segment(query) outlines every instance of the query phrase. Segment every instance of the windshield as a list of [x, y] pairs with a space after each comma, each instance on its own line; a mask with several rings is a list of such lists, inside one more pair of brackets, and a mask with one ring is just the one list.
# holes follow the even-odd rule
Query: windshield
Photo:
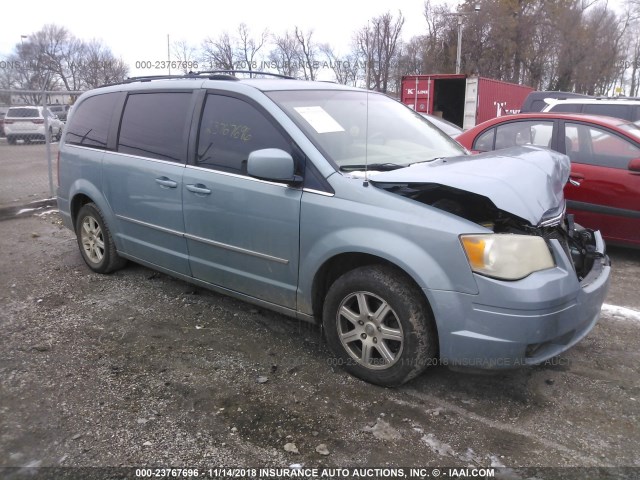
[[307, 91], [281, 91], [267, 92], [268, 96], [278, 104], [336, 167], [345, 170], [364, 168], [365, 164], [374, 169], [383, 165], [385, 169], [403, 167], [414, 163], [428, 161], [438, 158], [465, 155], [466, 150], [440, 130], [423, 120], [421, 116], [400, 103], [381, 94], [358, 91], [311, 90]]

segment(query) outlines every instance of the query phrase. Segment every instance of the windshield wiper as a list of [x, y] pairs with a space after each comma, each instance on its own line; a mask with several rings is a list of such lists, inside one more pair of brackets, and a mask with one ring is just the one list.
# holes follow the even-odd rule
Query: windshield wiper
[[400, 165], [392, 163], [375, 163], [366, 165], [365, 164], [359, 165], [349, 165], [341, 166], [339, 170], [348, 172], [353, 171], [361, 171], [366, 169], [376, 171], [389, 171], [407, 167], [407, 165]]
[[419, 161], [411, 163], [410, 165], [414, 165], [424, 163], [429, 163], [435, 161], [444, 159], [446, 157], [436, 157], [426, 160]]

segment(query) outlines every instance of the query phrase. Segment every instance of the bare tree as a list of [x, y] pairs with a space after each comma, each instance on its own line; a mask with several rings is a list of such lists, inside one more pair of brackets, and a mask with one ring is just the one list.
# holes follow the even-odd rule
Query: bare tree
[[297, 48], [299, 63], [305, 80], [310, 80], [312, 81], [316, 79], [316, 73], [319, 67], [317, 56], [317, 47], [315, 43], [312, 39], [313, 29], [306, 32], [296, 26], [294, 29], [294, 34], [298, 44], [298, 50]]
[[388, 12], [369, 21], [367, 25], [361, 29], [357, 35], [357, 39], [360, 50], [367, 62], [367, 87], [386, 93], [388, 88], [392, 68], [397, 60], [398, 47], [400, 36], [404, 22], [404, 18], [400, 10], [396, 19]]
[[173, 58], [178, 62], [180, 70], [185, 74], [198, 68], [194, 66], [198, 55], [197, 48], [191, 45], [185, 40], [179, 40], [172, 43], [172, 50]]
[[287, 31], [282, 35], [277, 35], [273, 36], [274, 47], [269, 54], [268, 58], [270, 67], [275, 69], [279, 74], [295, 77], [300, 70], [299, 57], [300, 59], [299, 45], [295, 35]]
[[202, 48], [202, 54], [201, 61], [203, 61], [208, 69], [217, 70], [233, 70], [235, 66], [235, 52], [236, 48], [233, 41], [226, 31], [214, 39], [208, 38], [203, 41]]
[[[12, 88], [27, 90], [45, 90], [78, 91], [111, 83], [122, 81], [128, 73], [128, 68], [121, 59], [116, 58], [108, 47], [97, 41], [87, 43], [75, 37], [63, 27], [52, 25], [45, 25], [41, 30], [28, 36], [27, 40], [16, 45], [14, 54], [9, 57], [15, 67], [9, 74], [8, 82]], [[42, 103], [41, 94], [25, 94], [22, 99], [29, 103]]]
[[357, 86], [358, 81], [361, 75], [360, 74], [364, 61], [358, 57], [358, 50], [356, 49], [344, 57], [337, 54], [329, 44], [323, 44], [318, 47], [320, 52], [326, 58], [324, 63], [329, 65], [333, 72], [336, 82], [341, 84]]
[[239, 36], [237, 57], [239, 61], [239, 69], [243, 69], [251, 71], [256, 69], [258, 66], [258, 52], [266, 45], [268, 38], [268, 31], [263, 31], [257, 39], [251, 36], [249, 28], [245, 23], [241, 23], [238, 29]]
[[423, 73], [425, 69], [425, 55], [427, 40], [425, 36], [414, 36], [406, 43], [402, 43], [399, 49], [398, 72], [401, 75], [414, 75]]
[[624, 83], [624, 71], [631, 68], [630, 77], [629, 96], [638, 96], [640, 92], [640, 12], [640, 0], [627, 0], [626, 5], [625, 17], [627, 27], [625, 34], [627, 57], [623, 62], [623, 73], [621, 83]]
[[128, 74], [128, 68], [124, 61], [115, 57], [109, 47], [105, 46], [101, 41], [94, 40], [86, 45], [84, 60], [84, 68], [82, 69], [83, 83], [84, 87], [90, 89], [107, 84], [111, 84], [121, 82]]
[[[48, 25], [40, 31], [30, 35], [26, 41], [16, 45], [14, 54], [9, 57], [8, 61], [14, 66], [10, 79], [13, 88], [28, 90], [53, 90], [58, 87], [60, 79], [55, 75], [56, 67], [56, 59], [51, 57], [49, 52], [55, 52], [57, 44], [62, 41], [55, 34], [52, 45], [47, 44], [54, 26]], [[21, 94], [22, 100], [28, 103], [37, 104], [42, 103], [42, 96], [38, 94]], [[64, 36], [69, 33], [65, 32], [56, 32]]]

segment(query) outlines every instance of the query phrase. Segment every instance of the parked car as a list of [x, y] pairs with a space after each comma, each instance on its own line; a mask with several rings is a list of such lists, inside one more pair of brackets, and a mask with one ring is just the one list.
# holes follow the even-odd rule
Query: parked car
[[59, 141], [64, 123], [48, 110], [40, 106], [20, 106], [18, 107], [10, 107], [4, 119], [4, 127], [8, 143], [14, 144], [19, 140], [23, 140], [27, 142], [34, 140], [44, 140], [46, 132], [45, 127], [45, 114], [47, 117], [49, 137]]
[[80, 252], [88, 267], [99, 274], [113, 272], [130, 260], [193, 283], [309, 322], [320, 322], [337, 364], [366, 381], [388, 386], [403, 383], [435, 363], [483, 368], [507, 368], [540, 363], [570, 348], [595, 327], [607, 289], [610, 269], [601, 235], [566, 221], [563, 191], [571, 167], [566, 156], [544, 149], [524, 146], [508, 154], [468, 155], [463, 147], [420, 118], [415, 112], [384, 95], [336, 84], [277, 79], [241, 79], [226, 74], [205, 72], [172, 78], [141, 78], [83, 93], [71, 111], [60, 146], [58, 204], [64, 225], [76, 232]]
[[464, 146], [475, 151], [485, 152], [518, 145], [536, 145], [546, 147], [567, 155], [571, 160], [571, 183], [566, 185], [565, 192], [569, 212], [574, 214], [577, 222], [590, 228], [599, 229], [608, 243], [640, 247], [640, 127], [633, 123], [615, 118], [591, 115], [552, 113], [521, 114], [502, 117], [486, 122], [455, 138]]
[[451, 137], [455, 137], [463, 132], [462, 128], [438, 116], [424, 113], [420, 113], [421, 116], [425, 118], [425, 120], [429, 122], [438, 128]]
[[640, 120], [640, 99], [636, 98], [614, 97], [608, 97], [600, 98], [595, 98], [546, 99], [547, 106], [542, 109], [543, 112], [563, 113], [584, 113], [588, 114], [609, 116], [624, 119], [632, 122]]
[[48, 107], [50, 111], [58, 117], [61, 121], [65, 122], [67, 119], [67, 115], [70, 108], [70, 106], [68, 105], [64, 105], [56, 104], [54, 105], [49, 105]]
[[571, 92], [555, 91], [533, 91], [527, 95], [520, 109], [520, 113], [540, 112], [549, 104], [544, 100], [551, 99], [563, 100], [573, 98], [585, 99], [586, 98], [595, 98], [590, 96]]

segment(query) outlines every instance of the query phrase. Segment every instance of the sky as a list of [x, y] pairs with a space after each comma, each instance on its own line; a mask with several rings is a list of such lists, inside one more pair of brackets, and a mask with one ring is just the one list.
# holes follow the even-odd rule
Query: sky
[[[110, 47], [115, 56], [123, 59], [130, 66], [130, 75], [166, 74], [166, 70], [139, 70], [135, 68], [136, 61], [154, 62], [167, 60], [167, 34], [171, 42], [183, 40], [198, 47], [206, 37], [216, 37], [225, 31], [233, 34], [242, 21], [247, 24], [251, 32], [257, 34], [267, 28], [272, 33], [280, 34], [297, 26], [305, 30], [313, 29], [315, 42], [331, 44], [341, 56], [347, 54], [353, 33], [373, 17], [389, 11], [395, 16], [400, 9], [405, 19], [402, 36], [405, 40], [424, 32], [426, 24], [423, 14], [425, 0], [322, 0], [316, 1], [294, 0], [210, 0], [206, 2], [191, 0], [165, 2], [141, 0], [113, 0], [102, 2], [91, 0], [62, 0], [57, 2], [32, 0], [27, 3], [5, 1], [0, 7], [0, 60], [10, 54], [23, 35], [34, 33], [48, 23], [64, 26], [75, 36], [86, 41], [97, 39]], [[456, 0], [436, 0], [432, 3], [447, 3], [453, 7], [463, 2]], [[620, 4], [624, 0], [609, 0], [609, 4]]]
[[[197, 46], [207, 37], [216, 37], [223, 32], [235, 33], [240, 23], [245, 22], [252, 33], [258, 34], [265, 29], [278, 34], [297, 26], [305, 30], [314, 29], [313, 37], [317, 43], [330, 43], [341, 55], [347, 52], [353, 32], [365, 25], [368, 19], [389, 11], [395, 16], [400, 9], [405, 19], [403, 30], [405, 39], [421, 33], [426, 24], [423, 14], [423, 0], [325, 0], [315, 1], [293, 0], [233, 0], [227, 1], [211, 0], [207, 2], [188, 0], [161, 2], [113, 0], [99, 3], [93, 0], [63, 0], [58, 2], [31, 0], [27, 10], [24, 3], [5, 1], [0, 10], [0, 59], [11, 53], [23, 35], [28, 35], [39, 30], [48, 23], [64, 26], [75, 36], [84, 40], [99, 39], [111, 48], [116, 57], [121, 57], [131, 68], [130, 74], [163, 74], [167, 71], [136, 71], [134, 67], [137, 61], [158, 61], [167, 59], [167, 34], [171, 42], [184, 40]], [[459, 4], [454, 0], [450, 0], [450, 4]]]

